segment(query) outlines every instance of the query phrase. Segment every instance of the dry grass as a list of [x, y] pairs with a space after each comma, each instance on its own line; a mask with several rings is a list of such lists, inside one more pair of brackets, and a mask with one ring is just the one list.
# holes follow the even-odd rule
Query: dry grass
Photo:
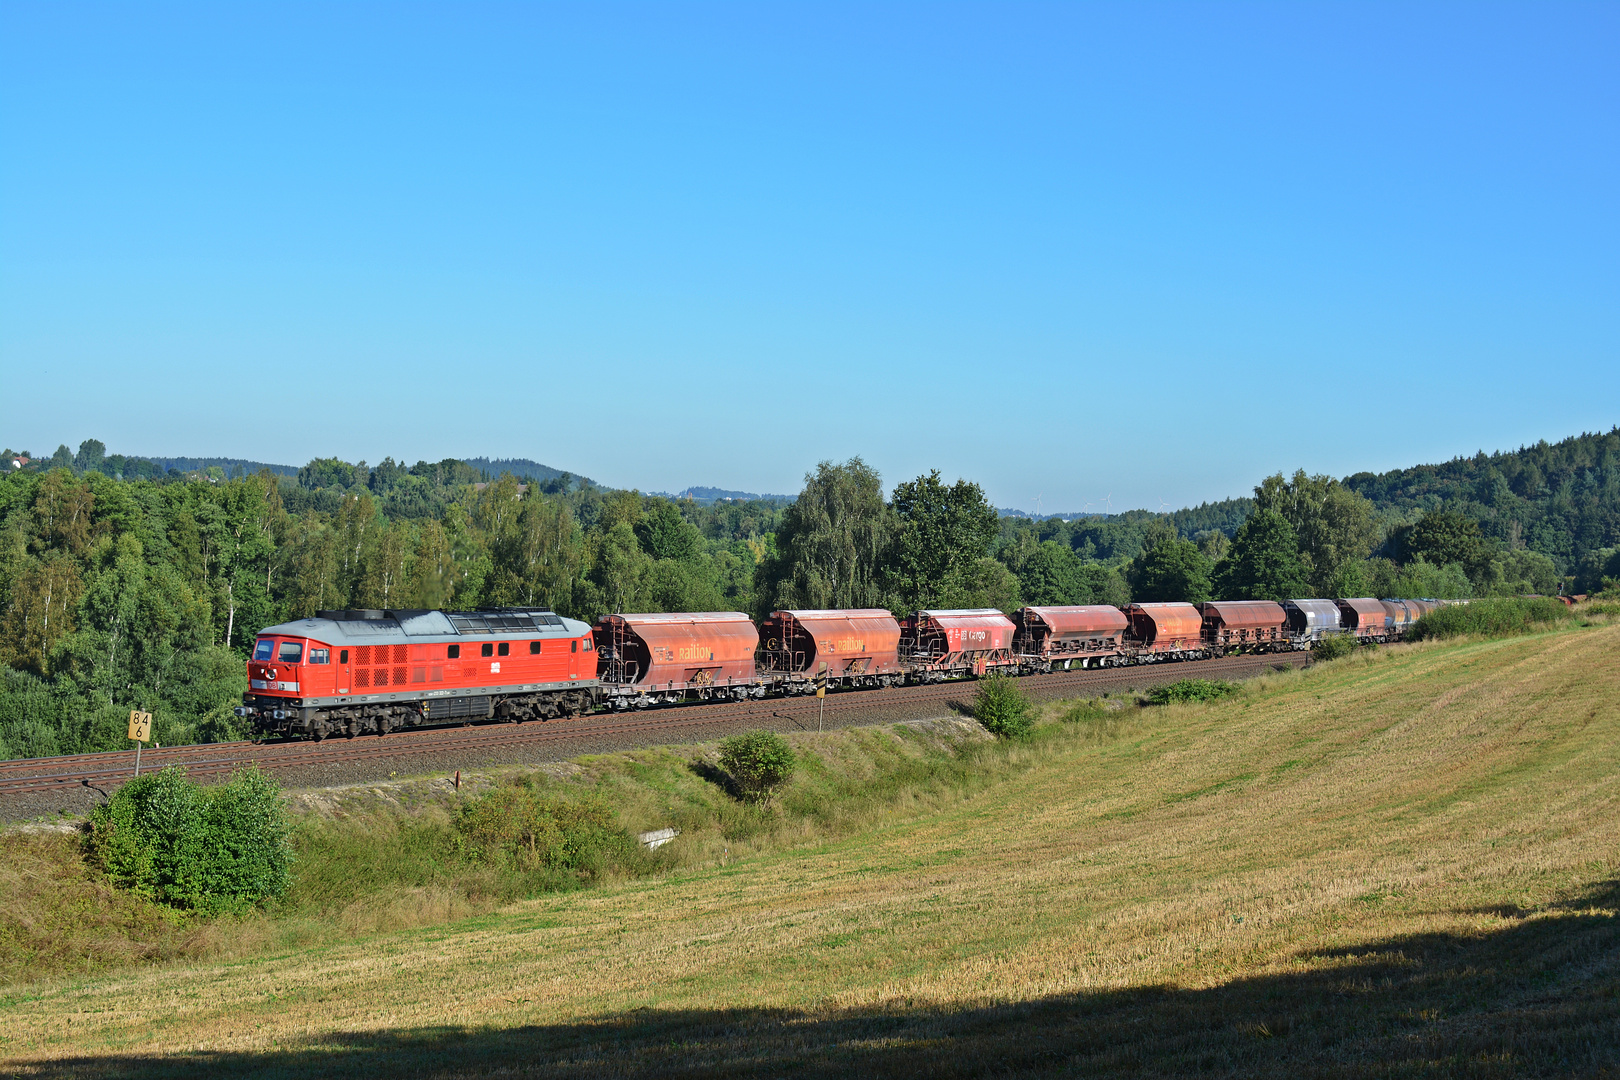
[[1036, 1075], [1055, 1072], [1476, 1076], [1596, 1074], [1620, 1069], [1620, 801], [1620, 627], [1599, 627], [1524, 638], [1404, 647], [1277, 676], [1229, 701], [1087, 720], [1085, 735], [1030, 747], [1027, 768], [948, 805], [939, 798], [851, 837], [785, 851], [734, 852], [730, 863], [514, 905], [494, 915], [226, 964], [179, 964], [28, 987], [0, 1000], [0, 1062], [13, 1073], [528, 1075]]

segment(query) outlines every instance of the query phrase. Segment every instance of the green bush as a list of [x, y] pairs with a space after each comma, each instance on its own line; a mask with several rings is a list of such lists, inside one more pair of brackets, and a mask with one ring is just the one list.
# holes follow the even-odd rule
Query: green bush
[[1410, 633], [1413, 640], [1434, 640], [1466, 635], [1492, 637], [1511, 636], [1550, 628], [1571, 618], [1571, 610], [1558, 599], [1542, 598], [1495, 598], [1475, 600], [1466, 604], [1447, 606], [1421, 616]]
[[732, 778], [742, 799], [752, 802], [767, 803], [778, 788], [790, 780], [796, 767], [796, 759], [793, 750], [781, 736], [773, 732], [760, 729], [723, 739], [720, 744], [720, 765]]
[[1234, 695], [1241, 689], [1236, 683], [1220, 680], [1184, 679], [1175, 683], [1151, 688], [1147, 694], [1147, 700], [1154, 705], [1213, 701]]
[[1325, 634], [1312, 647], [1311, 651], [1314, 659], [1323, 661], [1339, 659], [1352, 654], [1357, 647], [1356, 638], [1351, 634], [1345, 633]]
[[593, 794], [568, 799], [519, 782], [501, 785], [461, 805], [454, 824], [468, 854], [478, 861], [529, 872], [550, 869], [587, 877], [599, 877], [611, 867], [632, 861], [639, 854], [634, 840], [619, 823], [611, 806]]
[[92, 812], [84, 846], [88, 860], [114, 884], [175, 908], [209, 914], [244, 911], [262, 901], [283, 895], [290, 884], [289, 822], [277, 782], [255, 767], [239, 770], [225, 783], [204, 789], [189, 779], [184, 769], [175, 766], [131, 780]]
[[987, 730], [1001, 738], [1015, 739], [1027, 737], [1033, 728], [1032, 708], [1019, 685], [1011, 678], [998, 674], [987, 677], [979, 682], [973, 714]]

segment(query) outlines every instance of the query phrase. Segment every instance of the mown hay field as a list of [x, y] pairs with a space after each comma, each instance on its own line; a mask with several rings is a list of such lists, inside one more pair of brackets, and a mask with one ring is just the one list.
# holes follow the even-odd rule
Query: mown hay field
[[0, 1003], [0, 1073], [99, 1075], [914, 1075], [1177, 1074], [1447, 1076], [1587, 1075], [1620, 1070], [1620, 627], [1600, 626], [1518, 638], [1401, 647], [1272, 678], [1225, 702], [1141, 709], [1104, 735], [1047, 742], [1030, 769], [949, 806], [818, 846], [747, 855], [724, 865], [523, 903], [476, 919], [229, 963], [181, 963], [17, 989]]

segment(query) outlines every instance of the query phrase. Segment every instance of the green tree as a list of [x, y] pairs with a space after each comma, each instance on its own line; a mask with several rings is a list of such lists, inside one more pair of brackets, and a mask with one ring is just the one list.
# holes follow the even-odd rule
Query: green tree
[[780, 608], [853, 608], [878, 606], [882, 603], [881, 567], [894, 528], [892, 512], [884, 501], [879, 474], [857, 457], [841, 465], [822, 461], [814, 474], [807, 474], [805, 488], [785, 513], [776, 537], [776, 556], [762, 562], [756, 575], [756, 594], [759, 603]]
[[1032, 706], [1016, 681], [1000, 673], [981, 680], [978, 685], [974, 707], [974, 716], [989, 731], [1000, 738], [1019, 739], [1027, 737], [1033, 729]]
[[661, 498], [647, 500], [640, 520], [635, 527], [635, 531], [646, 552], [654, 559], [692, 560], [698, 558], [703, 549], [703, 538], [696, 528], [684, 519], [680, 511], [673, 503]]
[[644, 581], [651, 568], [651, 561], [646, 555], [629, 522], [621, 520], [601, 536], [597, 544], [593, 580], [598, 589], [606, 612], [635, 612], [644, 610], [643, 593]]
[[887, 561], [891, 592], [905, 609], [962, 606], [969, 598], [968, 580], [977, 561], [985, 556], [1000, 530], [997, 516], [978, 484], [959, 479], [952, 485], [944, 486], [936, 469], [895, 488], [891, 502], [897, 522], [892, 548]]
[[1609, 547], [1595, 549], [1586, 553], [1576, 566], [1572, 591], [1576, 593], [1592, 593], [1607, 589], [1606, 582], [1620, 579], [1620, 548]]
[[1542, 553], [1522, 548], [1501, 553], [1491, 560], [1484, 582], [1485, 591], [1498, 595], [1514, 596], [1526, 594], [1555, 595], [1563, 582], [1552, 559]]
[[73, 464], [75, 470], [81, 473], [88, 471], [100, 471], [103, 467], [106, 455], [105, 445], [100, 440], [88, 439], [81, 442], [78, 452], [75, 456]]
[[363, 462], [358, 465], [351, 465], [336, 458], [313, 459], [298, 471], [297, 482], [300, 487], [311, 490], [331, 488], [345, 489], [358, 485], [362, 486], [370, 479], [370, 470], [366, 468]]
[[1289, 524], [1294, 533], [1309, 586], [1295, 595], [1313, 591], [1316, 596], [1346, 595], [1335, 591], [1347, 565], [1367, 557], [1380, 536], [1376, 511], [1371, 501], [1332, 478], [1323, 475], [1309, 476], [1299, 469], [1289, 481], [1279, 473], [1264, 480], [1255, 490], [1257, 511], [1275, 511]]
[[1094, 603], [1082, 575], [1083, 562], [1067, 545], [1048, 540], [1039, 543], [1024, 561], [1018, 575], [1023, 597], [1028, 604], [1041, 606]]
[[1412, 528], [1404, 540], [1407, 552], [1411, 558], [1420, 558], [1433, 565], [1459, 564], [1472, 581], [1481, 581], [1488, 572], [1492, 553], [1490, 545], [1483, 537], [1477, 520], [1451, 510], [1426, 513]]
[[1222, 564], [1215, 585], [1221, 597], [1228, 600], [1253, 599], [1278, 601], [1308, 596], [1310, 587], [1293, 529], [1282, 515], [1273, 510], [1258, 510], [1237, 532], [1229, 554]]
[[1172, 534], [1161, 536], [1130, 565], [1132, 599], [1139, 602], [1165, 602], [1178, 601], [1197, 603], [1209, 600], [1212, 595], [1209, 562], [1193, 542], [1174, 538]]

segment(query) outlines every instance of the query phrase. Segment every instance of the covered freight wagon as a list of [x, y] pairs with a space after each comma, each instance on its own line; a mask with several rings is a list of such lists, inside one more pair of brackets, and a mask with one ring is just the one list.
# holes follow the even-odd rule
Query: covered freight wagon
[[1285, 600], [1283, 605], [1287, 618], [1287, 629], [1297, 648], [1304, 648], [1326, 636], [1341, 632], [1342, 615], [1338, 604], [1331, 600], [1309, 599]]
[[1122, 610], [1129, 622], [1127, 650], [1149, 661], [1195, 658], [1204, 654], [1202, 635], [1203, 616], [1194, 604], [1179, 602], [1132, 603]]
[[887, 686], [904, 677], [898, 654], [901, 632], [899, 622], [885, 609], [837, 609], [833, 610], [781, 610], [773, 612], [762, 625], [757, 667], [760, 677], [791, 693], [805, 688], [816, 675], [825, 672], [831, 682], [851, 686]]
[[1011, 649], [1015, 628], [1013, 622], [997, 608], [982, 609], [936, 609], [919, 611], [901, 621], [900, 657], [918, 681], [930, 681], [967, 674], [981, 675], [996, 669], [1017, 668]]
[[1392, 624], [1391, 616], [1383, 603], [1375, 598], [1348, 598], [1335, 601], [1341, 616], [1341, 627], [1361, 640], [1386, 641], [1390, 635]]
[[1130, 622], [1119, 608], [1109, 605], [1076, 605], [1072, 606], [1031, 606], [1020, 609], [1011, 616], [1016, 628], [1012, 646], [1014, 653], [1040, 669], [1101, 666], [1124, 659], [1124, 638]]
[[618, 708], [724, 697], [763, 696], [764, 686], [757, 678], [754, 665], [759, 632], [747, 615], [739, 612], [708, 612], [704, 613], [655, 613], [606, 615], [599, 619], [594, 629], [598, 655], [598, 673], [609, 700]]
[[1202, 634], [1206, 643], [1219, 653], [1244, 648], [1265, 651], [1288, 640], [1286, 631], [1287, 615], [1281, 604], [1271, 601], [1213, 601], [1197, 605], [1202, 615]]
[[1380, 601], [1389, 619], [1388, 625], [1390, 636], [1396, 638], [1403, 636], [1420, 615], [1421, 611], [1408, 605], [1406, 601], [1399, 599], [1386, 599]]

